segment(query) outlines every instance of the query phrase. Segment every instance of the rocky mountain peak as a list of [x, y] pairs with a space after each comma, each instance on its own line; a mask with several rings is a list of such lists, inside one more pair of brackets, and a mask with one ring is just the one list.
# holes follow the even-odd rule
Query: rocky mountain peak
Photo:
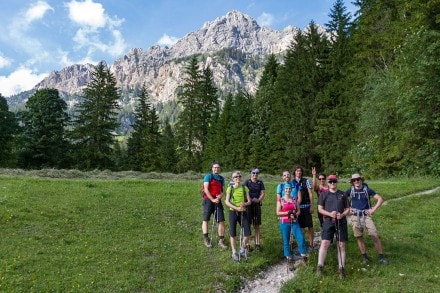
[[[183, 79], [184, 65], [181, 60], [195, 54], [205, 54], [203, 67], [209, 65], [213, 69], [215, 82], [220, 89], [230, 90], [230, 88], [224, 88], [226, 76], [229, 84], [236, 84], [251, 92], [255, 90], [258, 84], [258, 76], [262, 70], [263, 62], [256, 68], [251, 68], [246, 65], [246, 60], [222, 59], [212, 57], [219, 51], [232, 49], [262, 61], [269, 54], [279, 54], [286, 50], [291, 43], [298, 29], [290, 26], [281, 31], [259, 26], [255, 19], [234, 9], [225, 15], [204, 23], [200, 29], [187, 34], [171, 47], [161, 47], [157, 45], [151, 47], [145, 51], [140, 48], [130, 49], [127, 54], [119, 58], [110, 65], [110, 69], [115, 76], [119, 87], [124, 90], [138, 88], [145, 84], [151, 94], [153, 102], [165, 102], [176, 98], [175, 91]], [[37, 85], [36, 89], [48, 87], [56, 88], [63, 92], [71, 94], [80, 92], [89, 80], [91, 65], [72, 65], [59, 71], [55, 71]]]

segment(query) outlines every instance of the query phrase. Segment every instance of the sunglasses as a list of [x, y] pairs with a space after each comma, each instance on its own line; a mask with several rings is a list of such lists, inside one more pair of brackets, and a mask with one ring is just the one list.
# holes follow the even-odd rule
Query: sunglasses
[[339, 181], [335, 180], [329, 180], [328, 183], [331, 184], [335, 184]]
[[237, 176], [232, 177], [234, 178], [241, 178], [243, 176], [239, 175]]
[[356, 178], [351, 180], [353, 182], [361, 181], [361, 179], [360, 178]]
[[256, 175], [260, 174], [257, 172], [252, 172], [252, 174]]
[[290, 177], [292, 175], [288, 174], [283, 174], [283, 177]]
[[325, 180], [325, 178], [319, 178], [319, 180]]

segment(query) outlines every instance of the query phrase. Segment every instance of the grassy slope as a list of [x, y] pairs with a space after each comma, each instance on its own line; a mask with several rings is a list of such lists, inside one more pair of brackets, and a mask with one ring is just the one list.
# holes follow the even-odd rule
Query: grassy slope
[[[221, 251], [216, 247], [210, 250], [203, 247], [201, 232], [201, 199], [199, 193], [200, 181], [170, 181], [126, 179], [118, 180], [13, 178], [0, 177], [0, 291], [29, 292], [67, 291], [72, 292], [160, 292], [212, 292], [218, 289], [233, 291], [240, 284], [240, 275], [254, 275], [269, 264], [279, 260], [281, 256], [281, 241], [274, 212], [275, 208], [274, 195], [275, 183], [267, 183], [267, 199], [263, 206], [264, 217], [262, 229], [264, 252], [253, 256], [247, 263], [233, 263], [230, 258], [230, 251]], [[432, 209], [438, 202], [438, 193], [431, 201], [412, 199], [408, 202], [404, 200], [383, 207], [378, 214], [378, 228], [382, 235], [386, 253], [392, 264], [385, 268], [375, 266], [365, 275], [360, 275], [362, 288], [374, 286], [393, 286], [405, 280], [413, 280], [413, 272], [420, 272], [424, 284], [438, 285], [438, 277], [430, 277], [432, 268], [438, 270], [432, 261], [438, 253], [433, 245], [439, 233]], [[371, 186], [388, 199], [411, 193], [414, 184], [399, 179], [399, 183], [371, 182]], [[304, 277], [310, 281], [302, 281], [299, 288], [317, 290], [323, 289], [316, 280], [312, 280], [305, 269]], [[350, 241], [348, 262], [356, 272], [355, 260], [358, 256], [355, 243]], [[424, 207], [433, 214], [426, 223], [416, 216], [420, 208]], [[436, 182], [419, 180], [416, 189], [420, 190], [440, 184]], [[402, 269], [404, 276], [396, 280], [396, 267]], [[395, 210], [402, 206], [406, 209], [401, 217]], [[379, 282], [372, 283], [370, 277], [380, 275]], [[416, 201], [419, 208], [409, 208]], [[415, 256], [419, 254], [425, 255], [422, 259]], [[333, 284], [332, 278], [326, 278]]]

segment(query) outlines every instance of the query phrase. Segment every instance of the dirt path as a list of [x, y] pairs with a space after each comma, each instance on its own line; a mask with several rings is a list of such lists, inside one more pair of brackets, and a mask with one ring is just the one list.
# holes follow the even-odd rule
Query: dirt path
[[[287, 272], [287, 265], [285, 259], [279, 263], [272, 266], [267, 270], [259, 273], [256, 277], [246, 280], [244, 286], [239, 292], [244, 293], [278, 293], [283, 284], [287, 281], [291, 279], [295, 276], [295, 272]], [[440, 189], [440, 186], [433, 189], [421, 192], [390, 200], [384, 201], [384, 205], [388, 204], [388, 202], [393, 201], [412, 196], [432, 194]], [[315, 233], [315, 242], [320, 243], [320, 233]]]

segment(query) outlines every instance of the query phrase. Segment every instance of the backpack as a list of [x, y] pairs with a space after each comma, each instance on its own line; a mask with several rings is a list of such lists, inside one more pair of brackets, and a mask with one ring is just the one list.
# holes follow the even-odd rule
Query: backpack
[[295, 181], [296, 185], [301, 187], [300, 190], [302, 197], [301, 205], [302, 204], [310, 204], [310, 200], [309, 193], [307, 186], [307, 179], [303, 177], [301, 177], [299, 182], [296, 182], [296, 179]]
[[[201, 188], [200, 192], [202, 197], [204, 198], [208, 198], [207, 197], [204, 190], [204, 182], [202, 182]], [[208, 190], [211, 185], [211, 182], [214, 181], [220, 181], [221, 183], [221, 180], [219, 180], [215, 179], [215, 178], [212, 173], [208, 174], [210, 175], [209, 185]], [[221, 186], [221, 192], [223, 192], [223, 183]]]
[[[234, 192], [234, 183], [232, 182], [231, 181], [229, 185], [231, 189], [231, 192], [230, 201], [232, 201]], [[241, 185], [243, 190], [244, 200], [244, 202], [247, 202], [246, 192], [245, 185]]]
[[[362, 189], [368, 198], [368, 205], [369, 209], [371, 207], [370, 196], [367, 189], [368, 185], [365, 183], [363, 183], [362, 188]], [[355, 197], [355, 193], [354, 190], [355, 190], [354, 186], [351, 186], [350, 191], [350, 205], [352, 208], [352, 198]]]

